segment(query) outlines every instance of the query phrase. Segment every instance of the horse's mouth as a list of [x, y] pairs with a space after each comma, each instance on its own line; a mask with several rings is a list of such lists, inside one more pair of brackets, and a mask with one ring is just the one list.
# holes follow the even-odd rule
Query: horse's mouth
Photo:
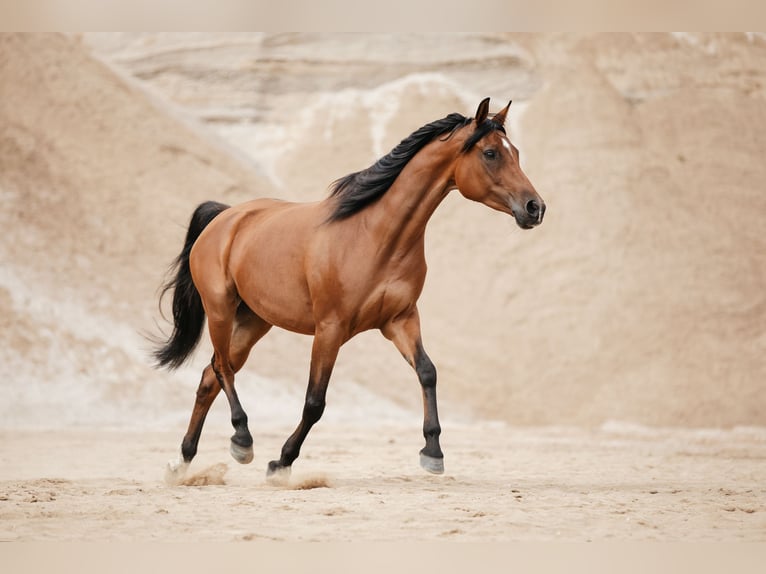
[[517, 224], [521, 229], [528, 230], [538, 226], [542, 223], [545, 210], [545, 208], [534, 214], [530, 214], [519, 209], [513, 208], [512, 211], [513, 216]]
[[541, 220], [524, 218], [525, 219], [521, 219], [517, 217], [514, 218], [518, 226], [519, 227], [524, 230], [529, 230], [534, 228], [538, 226], [542, 222]]

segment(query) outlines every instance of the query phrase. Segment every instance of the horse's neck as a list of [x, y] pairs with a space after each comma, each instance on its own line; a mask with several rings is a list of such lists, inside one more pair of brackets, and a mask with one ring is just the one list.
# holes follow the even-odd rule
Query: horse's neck
[[389, 190], [375, 203], [366, 209], [369, 222], [374, 229], [380, 243], [390, 246], [389, 255], [403, 255], [422, 245], [427, 224], [436, 209], [454, 186], [454, 153], [449, 149], [455, 146], [446, 146], [444, 142], [431, 143], [418, 153], [405, 167]]

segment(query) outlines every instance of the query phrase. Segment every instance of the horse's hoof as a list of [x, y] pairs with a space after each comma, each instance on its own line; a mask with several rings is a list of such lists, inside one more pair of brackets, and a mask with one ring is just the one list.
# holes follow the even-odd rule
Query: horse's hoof
[[421, 467], [430, 473], [435, 474], [444, 474], [444, 458], [437, 458], [433, 457], [420, 453], [420, 463]]
[[230, 452], [232, 456], [238, 463], [243, 464], [247, 464], [253, 461], [254, 456], [252, 446], [247, 447], [243, 447], [237, 444], [232, 441], [230, 445]]
[[184, 461], [180, 455], [177, 459], [168, 461], [165, 473], [165, 483], [170, 486], [178, 485], [184, 476], [190, 464], [189, 462]]
[[281, 466], [278, 461], [270, 461], [267, 468], [266, 477], [268, 482], [277, 485], [284, 485], [288, 483], [291, 473], [291, 466]]

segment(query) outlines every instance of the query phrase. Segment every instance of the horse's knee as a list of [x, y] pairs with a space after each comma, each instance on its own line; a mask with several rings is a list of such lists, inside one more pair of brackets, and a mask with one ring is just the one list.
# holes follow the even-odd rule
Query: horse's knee
[[305, 401], [303, 413], [303, 420], [308, 424], [312, 425], [318, 421], [322, 417], [326, 404], [324, 399], [310, 396], [308, 396]]
[[425, 388], [432, 388], [436, 386], [437, 378], [437, 373], [435, 365], [427, 357], [423, 356], [418, 358], [416, 365], [416, 372], [421, 385]]

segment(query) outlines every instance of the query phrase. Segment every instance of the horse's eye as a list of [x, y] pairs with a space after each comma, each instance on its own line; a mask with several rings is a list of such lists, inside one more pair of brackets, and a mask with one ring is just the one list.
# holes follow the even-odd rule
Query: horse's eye
[[493, 149], [488, 149], [483, 152], [484, 157], [490, 160], [492, 160], [496, 158], [496, 151]]

